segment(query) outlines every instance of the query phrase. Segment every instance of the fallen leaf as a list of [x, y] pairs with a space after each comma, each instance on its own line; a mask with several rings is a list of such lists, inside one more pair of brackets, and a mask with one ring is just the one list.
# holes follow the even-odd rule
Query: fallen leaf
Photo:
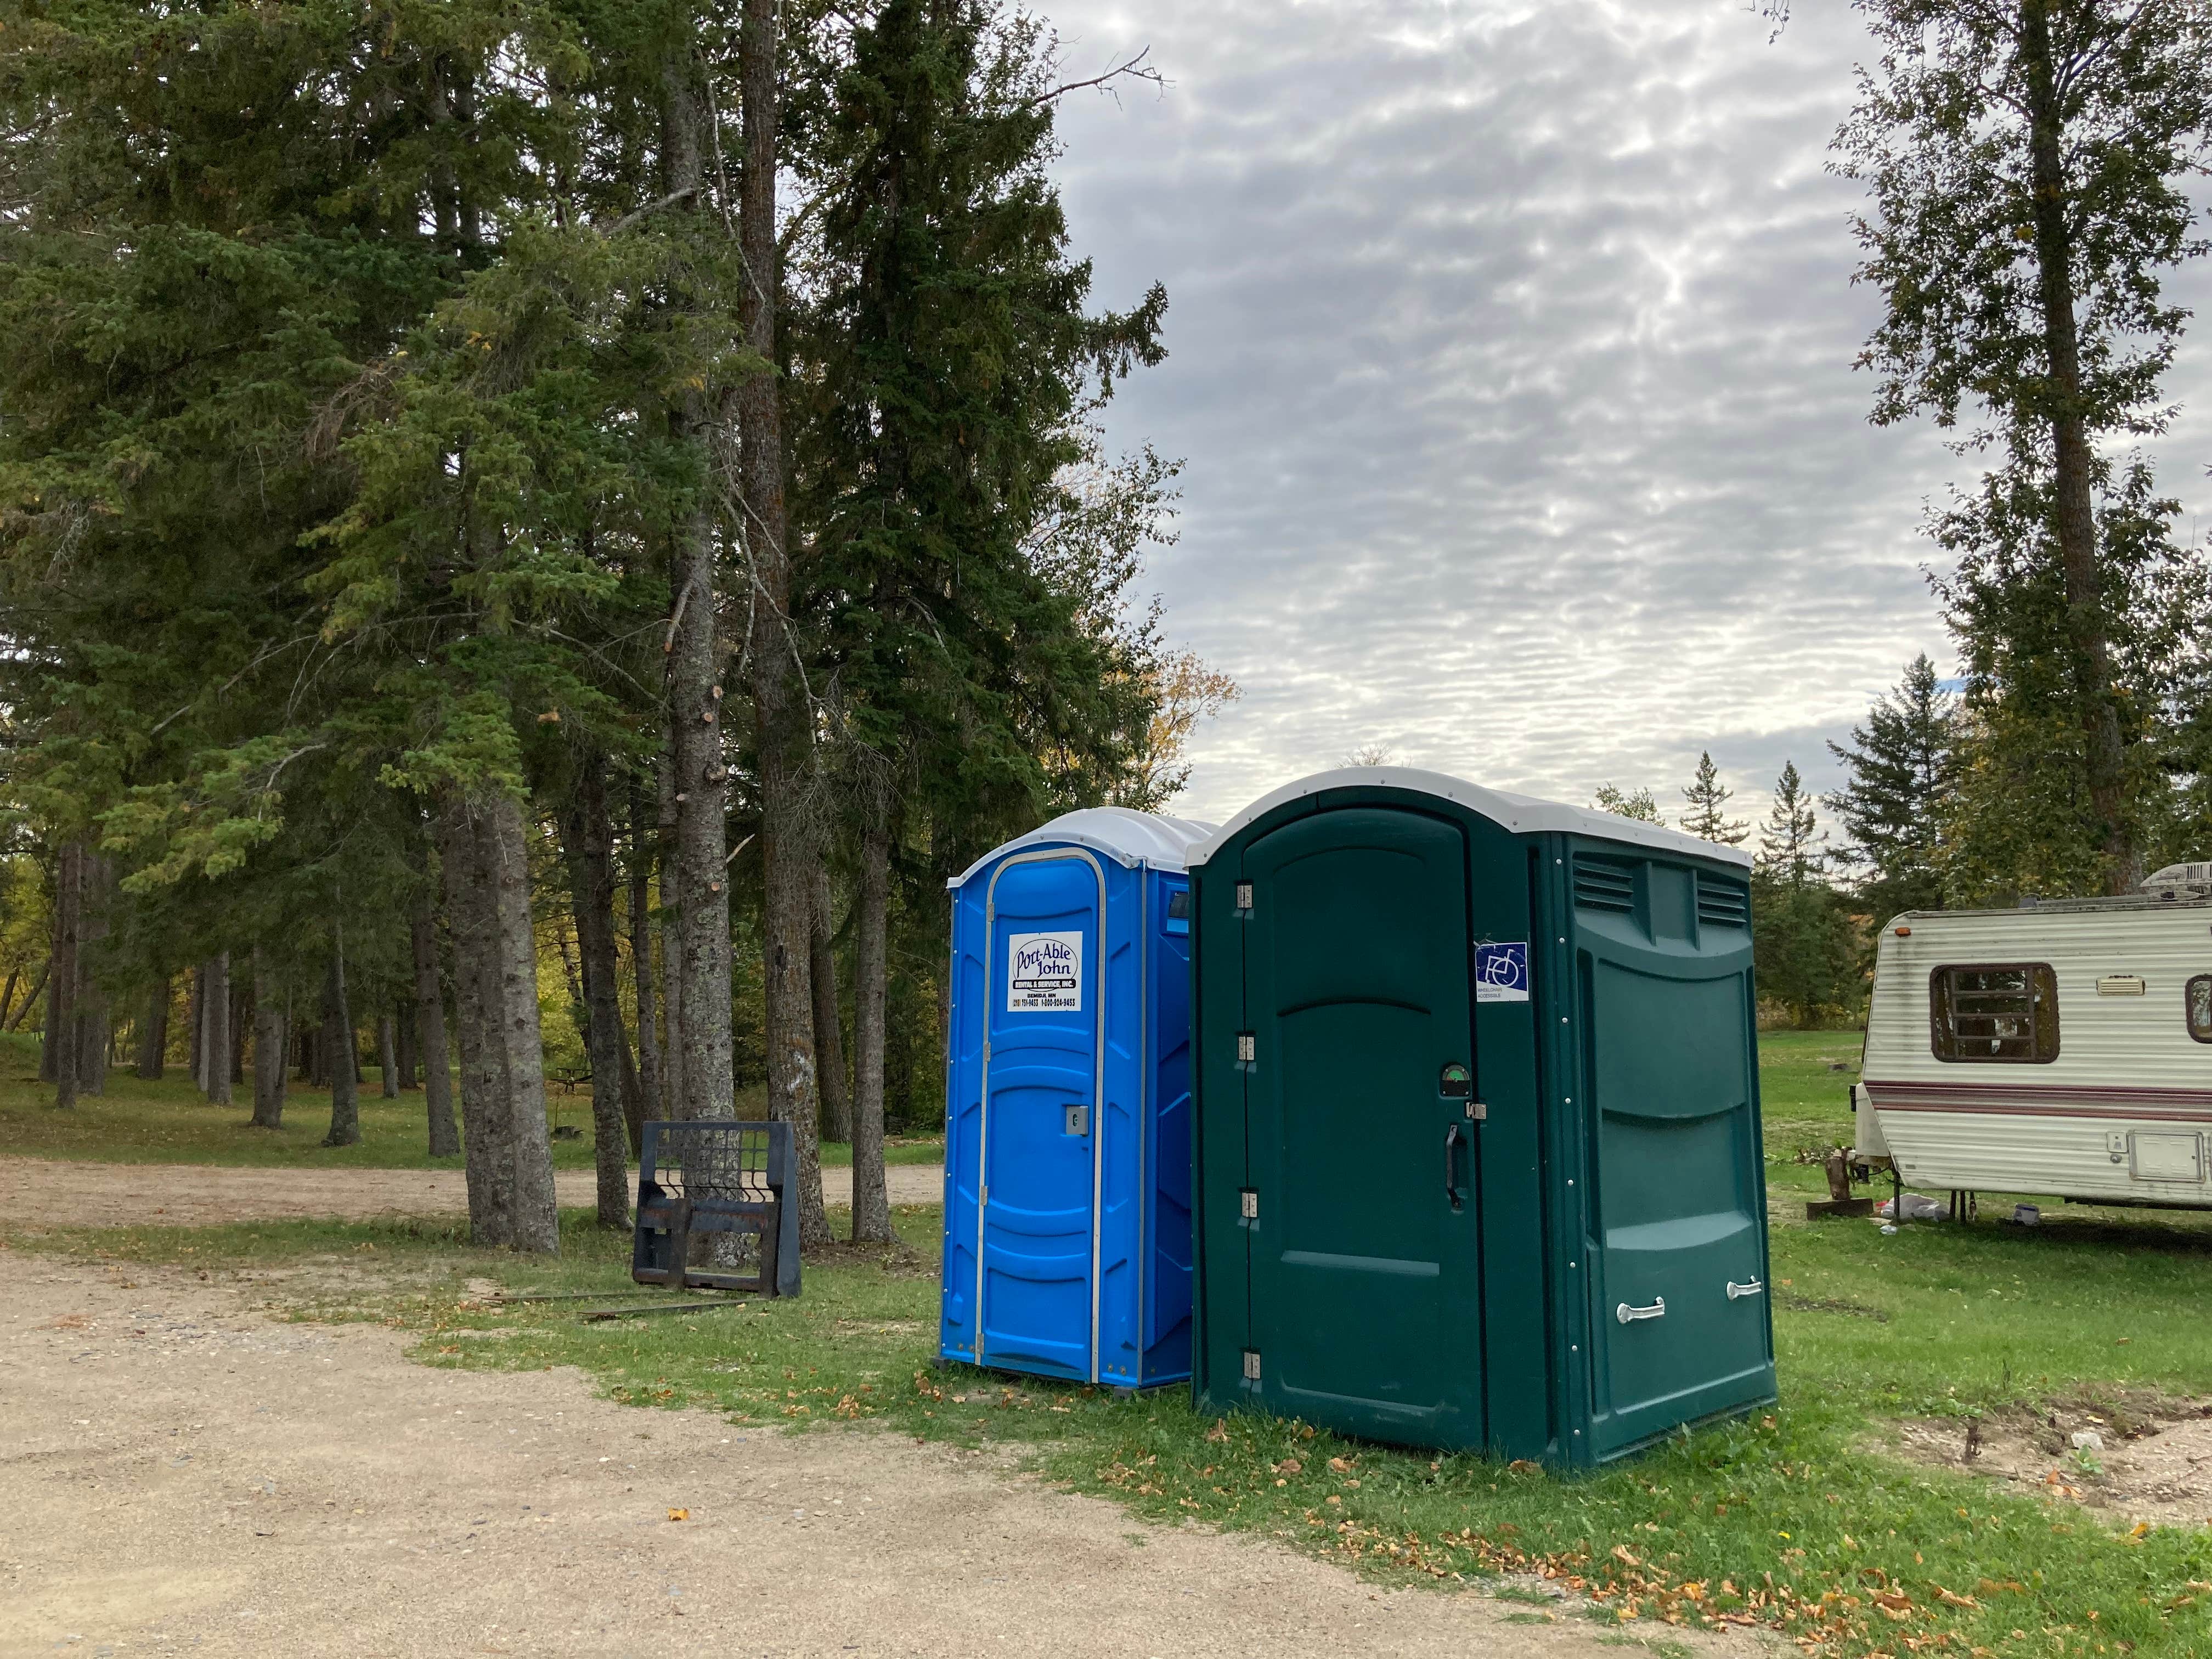
[[1508, 1464], [1508, 1473], [1517, 1474], [1540, 1474], [1543, 1471], [1540, 1463], [1528, 1459], [1515, 1459]]
[[1610, 1552], [1613, 1559], [1630, 1566], [1639, 1566], [1644, 1564], [1626, 1546], [1616, 1544]]
[[690, 1518], [689, 1508], [671, 1508], [667, 1512], [668, 1520], [672, 1522], [684, 1522]]
[[1346, 1473], [1353, 1467], [1351, 1462], [1340, 1456], [1329, 1459], [1328, 1466], [1331, 1471], [1340, 1474]]
[[1205, 1438], [1208, 1443], [1222, 1443], [1227, 1441], [1229, 1437], [1224, 1420], [1218, 1419], [1206, 1432]]
[[1279, 1474], [1294, 1474], [1302, 1472], [1303, 1466], [1299, 1460], [1294, 1456], [1285, 1458], [1273, 1466], [1274, 1472]]

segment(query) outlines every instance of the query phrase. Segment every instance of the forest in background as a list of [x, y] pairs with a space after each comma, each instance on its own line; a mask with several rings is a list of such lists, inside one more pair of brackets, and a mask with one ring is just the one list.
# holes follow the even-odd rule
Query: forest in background
[[330, 1145], [356, 1138], [357, 1055], [423, 1085], [430, 1150], [463, 1156], [479, 1242], [554, 1249], [547, 1078], [589, 1079], [603, 1223], [627, 1224], [626, 1156], [645, 1118], [730, 1116], [740, 1092], [794, 1126], [804, 1237], [824, 1240], [818, 1139], [853, 1143], [855, 1237], [888, 1238], [882, 1150], [886, 1127], [938, 1113], [946, 878], [1006, 837], [1073, 805], [1159, 805], [1183, 782], [1182, 742], [1236, 688], [1168, 641], [1138, 582], [1146, 550], [1171, 538], [1176, 465], [1149, 452], [1108, 453], [1097, 416], [1121, 380], [1162, 361], [1163, 290], [1099, 307], [1050, 176], [1060, 100], [1158, 80], [1141, 57], [1071, 82], [1047, 26], [992, 0], [697, 5], [671, 0], [385, 0], [162, 8], [88, 1], [8, 8], [0, 44], [7, 257], [0, 264], [0, 594], [9, 828], [0, 1024], [39, 1024], [59, 1107], [100, 1089], [112, 1051], [150, 1073], [185, 1063], [213, 1100], [250, 1089], [256, 1121], [276, 1121], [291, 1079], [329, 1089]]

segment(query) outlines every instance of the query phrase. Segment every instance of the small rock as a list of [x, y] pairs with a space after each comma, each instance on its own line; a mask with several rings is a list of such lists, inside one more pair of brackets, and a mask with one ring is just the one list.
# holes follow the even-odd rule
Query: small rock
[[2104, 1442], [2100, 1434], [2093, 1430], [2075, 1431], [2069, 1437], [2071, 1446], [2077, 1450], [2100, 1452], [2104, 1449]]

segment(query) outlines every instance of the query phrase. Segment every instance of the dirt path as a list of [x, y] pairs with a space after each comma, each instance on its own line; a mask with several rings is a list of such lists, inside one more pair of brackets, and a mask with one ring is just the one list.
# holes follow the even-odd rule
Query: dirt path
[[[240, 1656], [520, 1654], [1278, 1656], [1297, 1653], [1592, 1659], [1619, 1651], [1576, 1624], [1509, 1624], [1528, 1612], [1474, 1595], [1376, 1591], [1323, 1562], [1200, 1531], [1144, 1528], [1107, 1504], [1058, 1493], [965, 1454], [863, 1430], [795, 1436], [741, 1431], [709, 1412], [644, 1412], [596, 1399], [574, 1372], [452, 1373], [406, 1362], [398, 1334], [377, 1327], [281, 1324], [257, 1311], [270, 1283], [53, 1261], [10, 1252], [0, 1267], [0, 1656], [200, 1651]], [[1692, 1638], [1698, 1652], [1751, 1654], [1756, 1641]]]
[[[348, 1169], [306, 1170], [190, 1164], [133, 1164], [0, 1157], [0, 1220], [41, 1225], [211, 1224], [246, 1221], [311, 1218], [366, 1219], [389, 1214], [427, 1216], [465, 1214], [466, 1192], [462, 1171]], [[933, 1204], [943, 1196], [942, 1166], [891, 1165], [885, 1173], [893, 1204]], [[590, 1206], [596, 1202], [595, 1176], [590, 1170], [557, 1172], [557, 1195], [563, 1206]], [[851, 1205], [850, 1168], [824, 1168], [825, 1200], [832, 1207]]]

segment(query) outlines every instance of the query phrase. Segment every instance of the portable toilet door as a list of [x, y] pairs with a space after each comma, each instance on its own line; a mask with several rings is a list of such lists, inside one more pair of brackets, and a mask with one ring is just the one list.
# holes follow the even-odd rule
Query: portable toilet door
[[1211, 827], [1116, 808], [1069, 813], [986, 857], [955, 882], [947, 1086], [946, 1200], [941, 1353], [992, 1368], [1135, 1388], [1187, 1376], [1190, 1295], [1187, 881], [1182, 854]]
[[1664, 829], [1396, 768], [1326, 773], [1263, 799], [1194, 854], [1198, 1289], [1196, 1394], [1205, 1409], [1254, 1407], [1364, 1437], [1588, 1466], [1633, 1449], [1675, 1425], [1773, 1398], [1747, 873], [1743, 854]]

